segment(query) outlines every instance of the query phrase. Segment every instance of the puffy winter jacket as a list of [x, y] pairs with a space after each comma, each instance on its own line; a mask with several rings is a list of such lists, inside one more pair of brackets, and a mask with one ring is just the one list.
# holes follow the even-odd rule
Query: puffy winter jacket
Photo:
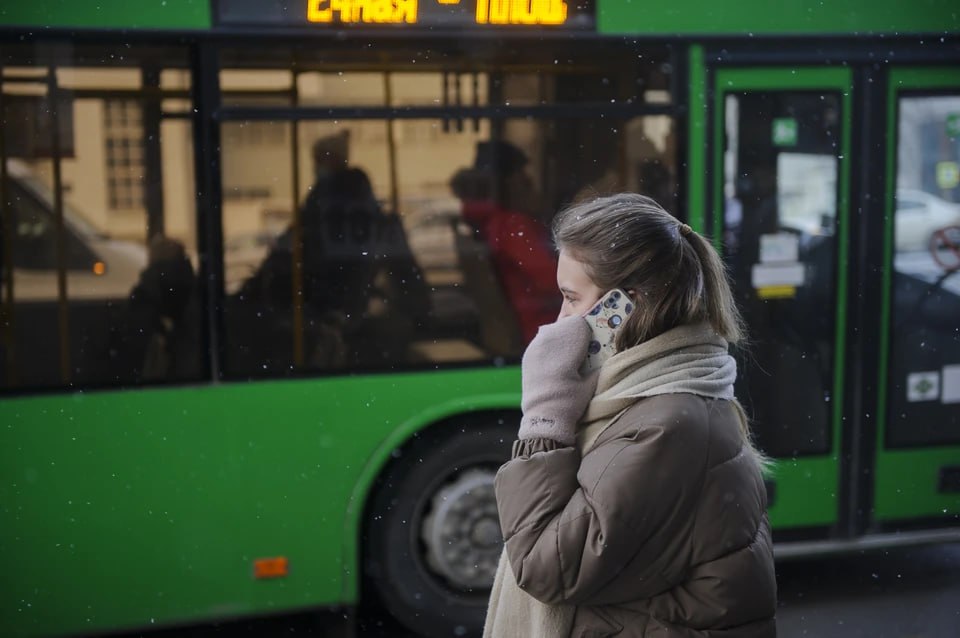
[[775, 636], [776, 585], [765, 491], [758, 463], [741, 442], [737, 412], [729, 402], [686, 394], [670, 394], [641, 399], [601, 434], [582, 459], [578, 450], [545, 438], [516, 441], [512, 459], [497, 472], [496, 492], [509, 561], [521, 589], [545, 603], [577, 605], [572, 636], [764, 638]]

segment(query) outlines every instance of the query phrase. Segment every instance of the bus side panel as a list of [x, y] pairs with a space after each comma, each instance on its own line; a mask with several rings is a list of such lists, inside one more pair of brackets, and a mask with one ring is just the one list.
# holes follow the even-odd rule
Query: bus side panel
[[953, 446], [929, 450], [911, 450], [879, 454], [877, 460], [874, 517], [879, 522], [904, 521], [910, 519], [922, 519], [945, 518], [944, 524], [956, 523], [960, 516], [960, 494], [955, 478], [951, 482], [943, 469], [952, 469], [954, 476], [960, 466], [960, 448]]
[[[15, 398], [0, 402], [0, 567], [5, 576], [0, 587], [0, 634], [7, 636], [89, 632], [174, 624], [356, 602], [343, 599], [343, 591], [355, 592], [356, 554], [343, 554], [357, 539], [343, 540], [344, 529], [356, 533], [356, 514], [347, 514], [357, 485], [370, 484], [370, 460], [402, 423], [414, 423], [437, 405], [487, 393], [516, 393], [520, 374], [495, 370], [451, 372], [437, 385], [435, 373], [323, 379]], [[256, 560], [286, 557], [289, 574], [275, 578], [255, 579]], [[377, 399], [392, 396], [389, 405]]]
[[63, 2], [59, 0], [36, 0], [31, 2], [6, 3], [2, 17], [2, 25], [53, 28], [101, 28], [190, 29], [209, 29], [211, 25], [211, 2], [204, 0], [166, 0], [162, 2], [130, 2], [126, 0], [102, 0], [94, 4]]

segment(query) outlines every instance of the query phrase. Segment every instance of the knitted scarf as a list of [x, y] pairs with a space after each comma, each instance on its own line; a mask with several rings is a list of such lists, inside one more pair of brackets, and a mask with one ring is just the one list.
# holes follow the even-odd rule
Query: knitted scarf
[[[618, 420], [623, 413], [641, 398], [672, 393], [689, 393], [717, 399], [734, 399], [733, 384], [736, 378], [736, 362], [728, 353], [728, 343], [706, 323], [677, 327], [639, 345], [615, 354], [601, 366], [597, 389], [577, 430], [577, 446], [582, 456], [590, 449], [603, 431]], [[505, 550], [499, 562], [492, 590], [483, 634], [484, 638], [556, 638], [571, 635], [576, 609], [573, 605], [548, 605], [540, 602], [519, 588]]]

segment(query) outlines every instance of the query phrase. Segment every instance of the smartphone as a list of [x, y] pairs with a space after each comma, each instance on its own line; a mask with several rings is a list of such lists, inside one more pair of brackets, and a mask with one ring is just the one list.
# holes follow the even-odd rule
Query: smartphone
[[580, 371], [585, 373], [598, 369], [608, 358], [616, 352], [615, 344], [617, 332], [634, 308], [633, 302], [627, 293], [620, 289], [614, 289], [605, 294], [588, 312], [583, 315], [589, 325], [592, 332], [592, 337], [589, 345], [586, 359]]

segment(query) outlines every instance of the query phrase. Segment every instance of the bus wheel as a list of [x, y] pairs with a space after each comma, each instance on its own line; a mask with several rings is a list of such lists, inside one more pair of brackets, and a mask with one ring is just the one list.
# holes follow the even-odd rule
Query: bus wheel
[[365, 571], [368, 585], [376, 591], [384, 608], [402, 624], [422, 636], [480, 636], [490, 589], [503, 546], [493, 487], [496, 469], [508, 459], [519, 419], [491, 417], [483, 420], [458, 421], [417, 435], [383, 474], [368, 511]]

